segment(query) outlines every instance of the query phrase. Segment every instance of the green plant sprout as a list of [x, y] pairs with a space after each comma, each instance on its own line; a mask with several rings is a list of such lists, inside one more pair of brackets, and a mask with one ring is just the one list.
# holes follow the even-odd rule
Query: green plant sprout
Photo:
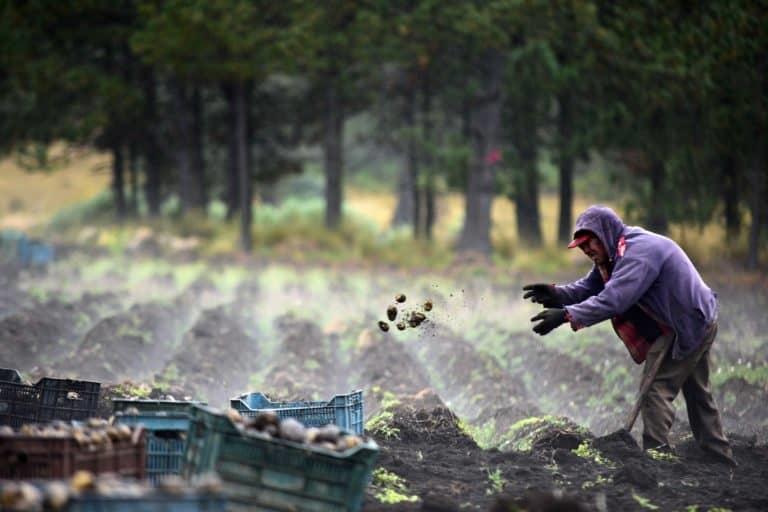
[[387, 504], [395, 504], [405, 502], [409, 502], [413, 503], [419, 500], [419, 496], [408, 494], [408, 489], [405, 480], [400, 476], [381, 467], [378, 467], [373, 472], [371, 485], [374, 490], [374, 497], [382, 503]]

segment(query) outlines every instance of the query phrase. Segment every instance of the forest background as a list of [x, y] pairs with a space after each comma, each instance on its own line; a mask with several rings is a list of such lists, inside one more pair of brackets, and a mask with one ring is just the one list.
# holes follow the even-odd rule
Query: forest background
[[699, 264], [730, 262], [753, 270], [766, 262], [768, 213], [768, 11], [766, 3], [743, 0], [702, 2], [570, 0], [373, 0], [281, 1], [225, 0], [0, 1], [0, 171], [2, 226], [26, 229], [52, 239], [63, 237], [121, 247], [149, 231], [175, 233], [176, 244], [206, 254], [234, 251], [300, 258], [380, 260], [386, 263], [439, 266], [471, 252], [506, 262], [550, 268], [568, 258], [560, 245], [570, 238], [575, 214], [592, 201], [615, 206], [627, 220], [678, 239]]

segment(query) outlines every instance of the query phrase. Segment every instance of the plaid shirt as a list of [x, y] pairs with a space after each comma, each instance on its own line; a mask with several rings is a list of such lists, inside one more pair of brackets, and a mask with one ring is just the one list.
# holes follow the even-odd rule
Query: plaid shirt
[[[611, 318], [612, 327], [626, 347], [634, 361], [638, 364], [644, 363], [651, 344], [662, 335], [672, 333], [672, 328], [654, 319], [646, 309], [636, 304], [625, 312]], [[610, 268], [606, 266], [598, 266], [603, 281], [607, 282], [610, 278]], [[572, 329], [576, 331], [583, 327], [576, 322], [566, 313], [566, 318], [571, 324]], [[621, 251], [622, 238], [619, 246]]]

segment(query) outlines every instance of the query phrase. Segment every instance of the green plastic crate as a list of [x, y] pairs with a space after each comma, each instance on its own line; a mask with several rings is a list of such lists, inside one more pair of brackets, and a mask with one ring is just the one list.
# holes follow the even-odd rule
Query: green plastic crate
[[241, 432], [227, 417], [207, 407], [192, 407], [183, 474], [187, 478], [215, 470], [223, 481], [223, 494], [228, 498], [230, 508], [260, 511], [354, 512], [360, 509], [365, 488], [370, 481], [379, 450], [375, 442], [370, 440], [359, 446], [341, 453], [278, 439], [269, 439]]

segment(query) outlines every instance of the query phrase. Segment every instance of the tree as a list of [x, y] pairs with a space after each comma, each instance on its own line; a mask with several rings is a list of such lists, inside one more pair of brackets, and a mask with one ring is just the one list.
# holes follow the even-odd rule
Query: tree
[[[159, 4], [153, 1], [141, 2], [142, 25], [132, 39], [133, 47], [148, 64], [154, 65], [181, 82], [179, 86], [183, 88], [188, 81], [223, 84], [226, 89], [231, 91], [227, 98], [231, 109], [232, 131], [236, 150], [231, 152], [237, 172], [241, 221], [240, 246], [247, 253], [252, 249], [252, 175], [249, 166], [249, 100], [253, 84], [285, 65], [286, 59], [296, 50], [297, 26], [291, 24], [292, 3], [254, 2], [243, 0], [202, 0], [188, 1], [174, 0]], [[183, 89], [178, 89], [177, 94], [183, 102], [186, 97]]]

